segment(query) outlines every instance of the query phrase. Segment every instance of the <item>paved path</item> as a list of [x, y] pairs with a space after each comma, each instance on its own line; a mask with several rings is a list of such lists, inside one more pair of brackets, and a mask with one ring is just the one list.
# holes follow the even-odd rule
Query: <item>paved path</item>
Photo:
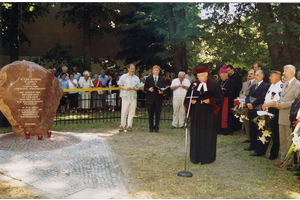
[[95, 135], [89, 134], [77, 134], [71, 133], [53, 132], [54, 142], [47, 138], [38, 141], [36, 136], [26, 140], [24, 136], [17, 136], [12, 133], [4, 134], [0, 135], [0, 173], [23, 182], [34, 188], [42, 192], [42, 198], [73, 198], [71, 199], [82, 198], [89, 199], [96, 198], [100, 199], [119, 198], [127, 198], [127, 191], [125, 185], [125, 181], [118, 166], [114, 160], [107, 142], [103, 139]]

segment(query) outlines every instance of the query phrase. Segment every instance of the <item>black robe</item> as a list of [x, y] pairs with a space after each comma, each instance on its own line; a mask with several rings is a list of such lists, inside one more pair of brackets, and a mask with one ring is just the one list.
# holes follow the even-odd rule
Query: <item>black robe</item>
[[[233, 130], [232, 129], [232, 116], [231, 118], [232, 112], [230, 108], [234, 107], [233, 106], [233, 98], [234, 84], [233, 80], [228, 78], [228, 79], [223, 82], [224, 81], [220, 80], [218, 82], [222, 89], [224, 96], [224, 101], [222, 107], [219, 112], [218, 117], [218, 133], [226, 135], [231, 134], [232, 134]], [[227, 122], [227, 128], [222, 127], [222, 116], [223, 108], [225, 105], [225, 98], [227, 98], [227, 119], [226, 124]]]
[[[191, 120], [190, 129], [190, 159], [192, 163], [196, 164], [200, 162], [203, 164], [214, 162], [216, 158], [217, 130], [217, 115], [221, 106], [223, 102], [223, 94], [220, 85], [215, 81], [209, 78], [208, 78], [206, 83], [208, 91], [203, 93], [196, 91], [200, 82], [196, 80], [197, 86], [194, 87], [194, 92], [193, 96], [199, 96], [195, 104], [191, 104], [190, 113]], [[187, 92], [186, 97], [190, 97], [193, 85], [192, 83], [190, 87]], [[210, 99], [210, 104], [201, 103], [200, 101], [208, 98]], [[189, 98], [185, 98], [185, 106], [187, 106], [189, 102]]]

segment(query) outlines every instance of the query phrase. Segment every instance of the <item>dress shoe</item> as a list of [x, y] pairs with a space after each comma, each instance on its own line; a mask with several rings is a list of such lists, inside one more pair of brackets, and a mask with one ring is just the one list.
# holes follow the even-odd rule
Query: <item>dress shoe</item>
[[262, 156], [262, 155], [255, 152], [249, 155], [250, 156]]
[[149, 129], [149, 132], [153, 132], [153, 129]]
[[270, 155], [268, 159], [270, 160], [274, 160], [277, 159], [278, 155], [276, 156], [274, 156]]
[[127, 131], [131, 132], [132, 130], [132, 129], [129, 125], [127, 128]]
[[291, 171], [296, 171], [300, 170], [300, 166], [298, 165], [299, 166], [295, 166], [290, 168], [286, 168], [286, 170]]
[[246, 139], [248, 140], [245, 140], [241, 143], [250, 143], [250, 140]]
[[123, 132], [124, 130], [124, 129], [121, 125], [119, 128], [119, 132]]
[[159, 132], [158, 129], [153, 130], [156, 132]]
[[175, 129], [177, 127], [173, 126], [172, 125], [171, 129]]
[[299, 171], [292, 176], [300, 176], [300, 171]]
[[255, 150], [255, 148], [248, 146], [250, 147], [243, 149], [247, 151]]
[[283, 168], [292, 167], [292, 165], [289, 165], [284, 163], [280, 165], [277, 167]]
[[274, 164], [275, 166], [279, 166], [283, 164], [283, 162], [279, 162]]

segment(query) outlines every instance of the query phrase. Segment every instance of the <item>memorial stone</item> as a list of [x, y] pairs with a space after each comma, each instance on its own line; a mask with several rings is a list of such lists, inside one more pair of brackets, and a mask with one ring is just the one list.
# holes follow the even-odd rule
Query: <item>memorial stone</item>
[[50, 72], [44, 68], [32, 62], [26, 61], [16, 61], [3, 67], [0, 71], [0, 109], [11, 125], [14, 132], [18, 135], [24, 135], [28, 130], [31, 135], [47, 135], [47, 131], [51, 129], [61, 97], [63, 93], [63, 90], [60, 86], [59, 80]]

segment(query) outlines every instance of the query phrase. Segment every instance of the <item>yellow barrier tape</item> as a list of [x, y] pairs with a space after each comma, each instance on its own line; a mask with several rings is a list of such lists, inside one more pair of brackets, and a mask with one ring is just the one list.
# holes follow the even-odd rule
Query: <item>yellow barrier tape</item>
[[101, 90], [105, 91], [112, 90], [120, 90], [120, 88], [118, 87], [102, 88], [99, 87], [95, 88], [85, 88], [69, 89], [65, 89], [62, 91], [67, 92], [72, 92], [87, 91], [96, 91]]

